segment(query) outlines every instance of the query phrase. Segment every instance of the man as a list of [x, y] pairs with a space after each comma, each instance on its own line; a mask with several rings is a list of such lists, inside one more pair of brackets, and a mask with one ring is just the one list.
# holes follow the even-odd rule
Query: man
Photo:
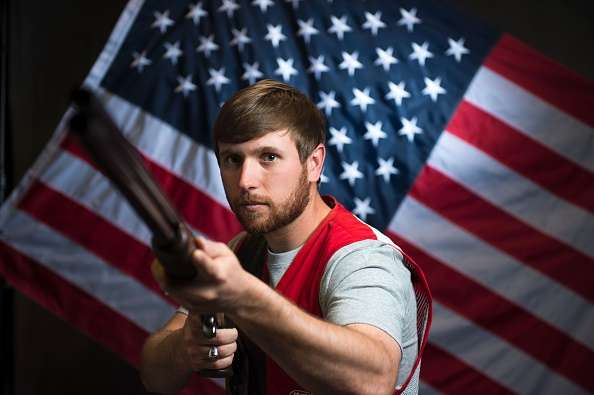
[[[208, 339], [202, 334], [200, 314], [212, 311], [224, 313], [241, 332], [241, 340], [255, 345], [265, 355], [259, 365], [251, 360], [251, 368], [264, 372], [266, 377], [258, 390], [250, 389], [251, 393], [286, 394], [389, 394], [407, 381], [406, 393], [417, 393], [419, 365], [415, 363], [418, 352], [417, 307], [409, 270], [404, 266], [402, 253], [388, 238], [350, 214], [331, 197], [321, 197], [317, 188], [326, 155], [324, 121], [319, 111], [302, 93], [283, 83], [265, 79], [238, 92], [224, 105], [215, 123], [214, 136], [222, 179], [229, 204], [246, 231], [234, 239], [229, 246], [199, 238], [193, 260], [199, 276], [189, 284], [171, 284], [157, 263], [154, 273], [163, 288], [183, 306], [162, 329], [149, 337], [143, 349], [141, 375], [148, 390], [172, 394], [182, 388], [194, 372], [206, 369], [221, 369], [231, 366], [237, 350], [238, 329], [219, 329], [214, 339]], [[250, 255], [247, 264], [260, 262], [261, 268], [252, 274], [243, 268], [233, 250], [246, 257], [246, 239], [258, 239], [265, 240], [265, 256]]]

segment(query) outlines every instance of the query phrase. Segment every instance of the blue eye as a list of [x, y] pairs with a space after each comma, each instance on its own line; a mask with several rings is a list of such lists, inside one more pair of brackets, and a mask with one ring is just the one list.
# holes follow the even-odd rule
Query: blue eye
[[268, 162], [271, 162], [277, 159], [279, 157], [275, 154], [272, 153], [268, 153], [263, 155], [263, 159]]

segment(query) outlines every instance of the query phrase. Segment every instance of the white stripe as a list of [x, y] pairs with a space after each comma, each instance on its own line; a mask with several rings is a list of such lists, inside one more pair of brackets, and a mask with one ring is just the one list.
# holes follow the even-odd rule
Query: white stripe
[[466, 187], [485, 200], [495, 205], [554, 239], [560, 240], [589, 257], [594, 258], [594, 215], [564, 200], [540, 187], [456, 136], [446, 131], [441, 135], [428, 160], [428, 164]]
[[[147, 247], [151, 247], [151, 234], [149, 229], [123, 197], [111, 184], [109, 180], [85, 162], [65, 151], [60, 154], [39, 177], [42, 182], [53, 189], [60, 192], [74, 201], [88, 209], [96, 215], [111, 223], [118, 228]], [[194, 234], [204, 236], [201, 232], [191, 228]]]
[[208, 195], [224, 207], [229, 207], [225, 195], [216, 157], [213, 151], [197, 143], [193, 140], [164, 122], [123, 99], [106, 91], [99, 90], [98, 94], [115, 122], [126, 136], [139, 150], [166, 169]]
[[151, 237], [150, 231], [140, 219], [118, 191], [114, 189], [108, 179], [85, 162], [65, 151], [60, 154], [40, 176], [40, 180], [47, 185], [87, 208], [100, 217], [105, 219], [125, 232], [130, 236], [145, 245], [149, 246]]
[[539, 318], [564, 332], [570, 337], [594, 350], [594, 312], [591, 304], [576, 293], [500, 251], [442, 217], [413, 198], [408, 196], [404, 200], [389, 226], [390, 230], [455, 270], [464, 274], [493, 292], [515, 303]]
[[121, 272], [69, 239], [62, 236], [54, 230], [35, 220], [23, 211], [13, 210], [4, 223], [4, 228], [12, 231], [0, 234], [2, 240], [33, 260], [82, 289], [89, 294], [114, 310], [118, 312], [148, 332], [152, 332], [161, 327], [173, 314], [175, 309], [157, 294], [140, 283], [133, 278]]
[[521, 394], [555, 395], [560, 394], [588, 394], [585, 390], [570, 380], [553, 371], [535, 359], [514, 347], [500, 338], [484, 330], [441, 304], [434, 301], [433, 306], [434, 321], [429, 341], [435, 344], [464, 361], [487, 376], [514, 392]]
[[594, 130], [587, 125], [569, 115], [487, 68], [481, 67], [469, 87], [465, 95], [465, 99], [481, 109], [513, 127], [520, 132], [538, 141], [573, 162], [594, 172]]

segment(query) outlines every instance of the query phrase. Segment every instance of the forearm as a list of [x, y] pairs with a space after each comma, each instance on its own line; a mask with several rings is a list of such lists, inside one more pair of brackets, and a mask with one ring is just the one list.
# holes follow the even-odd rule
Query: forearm
[[385, 363], [395, 358], [383, 347], [381, 342], [375, 341], [373, 337], [352, 328], [335, 325], [316, 318], [306, 313], [265, 285], [261, 283], [251, 288], [251, 295], [244, 300], [253, 301], [239, 308], [232, 318], [243, 331], [286, 372], [312, 393], [337, 394], [353, 393], [358, 394], [380, 394], [393, 392], [396, 378], [396, 361]]
[[148, 391], [166, 394], [172, 394], [177, 392], [184, 387], [191, 375], [193, 373], [180, 357], [180, 349], [182, 345], [182, 329], [177, 330], [156, 332], [145, 343], [142, 351], [140, 371], [142, 381]]

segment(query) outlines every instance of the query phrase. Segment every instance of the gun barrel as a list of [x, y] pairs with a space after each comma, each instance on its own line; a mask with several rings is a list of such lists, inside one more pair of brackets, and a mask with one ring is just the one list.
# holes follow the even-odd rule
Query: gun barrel
[[69, 126], [70, 130], [75, 133], [86, 150], [100, 169], [123, 195], [151, 231], [153, 250], [170, 277], [181, 279], [192, 279], [197, 272], [191, 262], [191, 255], [195, 248], [192, 233], [165, 195], [145, 166], [141, 155], [120, 131], [95, 95], [87, 90], [81, 89], [74, 92], [72, 98], [76, 108], [76, 114], [70, 119]]

